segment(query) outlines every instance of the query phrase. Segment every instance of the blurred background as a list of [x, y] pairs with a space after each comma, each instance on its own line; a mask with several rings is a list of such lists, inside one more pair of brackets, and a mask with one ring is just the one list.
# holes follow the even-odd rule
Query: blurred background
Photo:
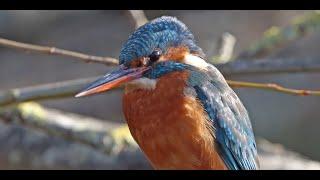
[[[56, 47], [102, 56], [109, 56], [117, 58], [122, 44], [134, 30], [134, 26], [125, 11], [38, 11], [11, 11], [1, 10], [0, 15], [0, 37], [23, 42]], [[261, 137], [275, 143], [281, 144], [287, 148], [313, 160], [320, 161], [319, 129], [320, 125], [320, 98], [316, 96], [309, 96], [301, 97], [276, 92], [242, 88], [236, 90], [249, 112], [256, 136]], [[164, 15], [175, 16], [186, 24], [194, 34], [200, 46], [209, 57], [215, 56], [217, 52], [217, 43], [221, 35], [226, 31], [236, 36], [236, 43], [234, 47], [234, 56], [245, 50], [254, 42], [262, 38], [264, 32], [272, 26], [284, 27], [288, 25], [292, 19], [310, 12], [306, 11], [222, 11], [207, 11], [145, 10], [145, 15], [149, 20]], [[112, 68], [97, 64], [85, 64], [66, 57], [35, 53], [25, 52], [10, 48], [0, 46], [0, 91], [40, 84], [102, 75]], [[71, 98], [39, 102], [45, 107], [51, 108], [113, 122], [125, 123], [122, 111], [121, 90], [81, 99]], [[280, 84], [286, 87], [312, 89], [320, 89], [320, 73], [291, 73], [287, 74], [244, 76], [228, 76], [227, 79], [260, 82], [272, 82]], [[289, 45], [275, 51], [268, 57], [277, 58], [320, 58], [320, 31], [293, 42]], [[2, 132], [4, 138], [5, 127]]]

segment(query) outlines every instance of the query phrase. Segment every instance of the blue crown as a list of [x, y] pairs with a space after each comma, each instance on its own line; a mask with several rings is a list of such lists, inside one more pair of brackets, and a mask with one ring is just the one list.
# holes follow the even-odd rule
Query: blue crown
[[190, 52], [195, 52], [203, 56], [204, 54], [201, 48], [196, 45], [193, 34], [190, 31], [185, 24], [173, 17], [163, 16], [152, 21], [138, 28], [129, 38], [124, 44], [120, 52], [119, 60], [120, 64], [126, 64], [135, 59], [142, 57], [147, 56], [151, 54], [155, 48], [160, 48], [164, 53], [168, 47], [183, 45], [189, 48]]

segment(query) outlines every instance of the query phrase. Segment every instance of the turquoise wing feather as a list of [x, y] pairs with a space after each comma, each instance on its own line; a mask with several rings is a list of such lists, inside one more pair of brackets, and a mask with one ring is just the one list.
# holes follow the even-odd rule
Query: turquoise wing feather
[[258, 169], [259, 167], [256, 144], [250, 120], [247, 111], [236, 94], [228, 85], [224, 78], [216, 68], [210, 65], [206, 73], [194, 68], [190, 68], [189, 86], [193, 87], [196, 92], [198, 98], [204, 107], [215, 130], [214, 134], [220, 155], [229, 169], [238, 170], [251, 170]]

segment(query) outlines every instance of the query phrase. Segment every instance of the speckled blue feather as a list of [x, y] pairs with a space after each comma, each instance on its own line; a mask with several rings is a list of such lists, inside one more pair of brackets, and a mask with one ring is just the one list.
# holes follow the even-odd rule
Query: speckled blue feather
[[[255, 140], [248, 114], [245, 108], [235, 93], [228, 85], [218, 70], [211, 66], [209, 71], [211, 73], [207, 73], [191, 72], [194, 74], [201, 74], [202, 77], [200, 83], [198, 80], [193, 86], [197, 93], [197, 97], [201, 102], [209, 116], [212, 123], [215, 128], [215, 132], [214, 132], [217, 143], [220, 148], [218, 149], [222, 158], [225, 162], [229, 169], [238, 170], [251, 170], [258, 169], [259, 165], [257, 157], [257, 152]], [[193, 78], [200, 75], [193, 75], [189, 77]]]
[[155, 48], [160, 48], [164, 53], [170, 47], [178, 46], [183, 45], [188, 47], [191, 52], [196, 52], [203, 56], [204, 54], [201, 49], [196, 45], [194, 37], [189, 29], [180, 21], [173, 17], [163, 16], [147, 23], [136, 30], [129, 38], [124, 44], [120, 52], [119, 60], [121, 64], [127, 64], [131, 61], [141, 57], [149, 56]]

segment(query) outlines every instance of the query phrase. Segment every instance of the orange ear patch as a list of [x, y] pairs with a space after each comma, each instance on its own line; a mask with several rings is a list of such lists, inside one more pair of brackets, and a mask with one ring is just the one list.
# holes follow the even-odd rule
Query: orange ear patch
[[189, 49], [187, 47], [183, 46], [178, 46], [180, 47], [172, 47], [167, 50], [167, 53], [162, 56], [161, 55], [160, 61], [172, 60], [177, 61], [182, 61], [187, 53], [189, 53]]

